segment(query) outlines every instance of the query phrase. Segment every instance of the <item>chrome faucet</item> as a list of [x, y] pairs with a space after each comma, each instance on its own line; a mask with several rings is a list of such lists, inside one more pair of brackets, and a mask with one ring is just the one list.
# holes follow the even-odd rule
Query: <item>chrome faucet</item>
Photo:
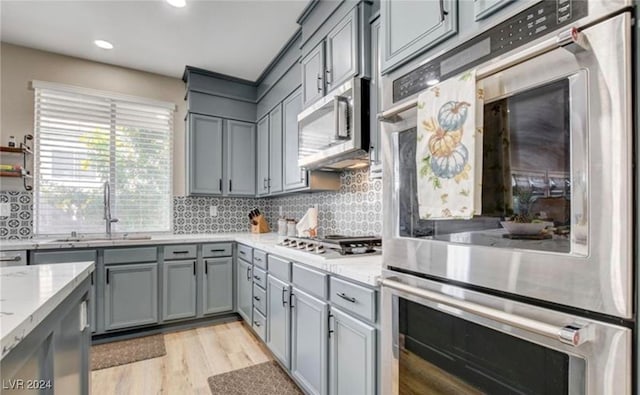
[[119, 221], [117, 218], [112, 218], [111, 210], [111, 206], [110, 185], [108, 181], [104, 183], [103, 195], [104, 211], [104, 216], [103, 218], [106, 222], [106, 234], [110, 239], [111, 235], [111, 224]]

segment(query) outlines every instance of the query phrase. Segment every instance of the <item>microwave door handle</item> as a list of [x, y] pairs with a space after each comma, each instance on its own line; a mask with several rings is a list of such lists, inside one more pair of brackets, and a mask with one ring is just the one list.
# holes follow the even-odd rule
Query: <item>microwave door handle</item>
[[345, 97], [341, 96], [334, 96], [333, 107], [334, 120], [335, 138], [337, 140], [345, 140], [349, 139], [348, 121], [349, 103], [349, 99]]

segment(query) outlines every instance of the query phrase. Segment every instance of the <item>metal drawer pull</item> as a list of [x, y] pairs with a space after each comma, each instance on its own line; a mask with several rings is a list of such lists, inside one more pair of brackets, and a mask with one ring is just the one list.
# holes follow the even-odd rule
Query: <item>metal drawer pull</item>
[[381, 286], [393, 289], [434, 302], [439, 303], [462, 310], [475, 315], [531, 332], [574, 346], [579, 346], [594, 339], [595, 335], [592, 327], [586, 323], [574, 323], [561, 327], [549, 324], [524, 317], [518, 316], [471, 302], [462, 300], [439, 293], [407, 285], [391, 279], [384, 279], [380, 280]]
[[189, 253], [189, 251], [183, 250], [179, 251], [173, 251], [173, 254], [185, 254]]
[[16, 256], [5, 258], [0, 258], [0, 262], [18, 262], [22, 260], [21, 256], [17, 255]]
[[336, 295], [345, 300], [352, 303], [356, 303], [356, 298], [347, 296], [344, 292], [340, 293], [339, 291]]
[[287, 304], [286, 297], [285, 297], [287, 290], [287, 288], [282, 288], [282, 306], [286, 306]]
[[260, 301], [262, 299], [258, 296], [254, 296], [254, 298], [256, 301]]
[[247, 267], [247, 281], [250, 281], [251, 279], [251, 267], [249, 267], [251, 266]]
[[214, 253], [218, 252], [224, 252], [227, 250], [223, 249], [212, 249], [209, 251]]
[[262, 326], [261, 325], [259, 322], [255, 321], [254, 320], [254, 325], [258, 327]]
[[261, 281], [261, 277], [256, 275], [252, 276], [255, 277], [253, 278], [259, 281]]
[[254, 260], [260, 262], [262, 262], [262, 258], [254, 257]]
[[246, 252], [241, 250], [242, 251], [239, 251], [241, 255], [246, 255]]

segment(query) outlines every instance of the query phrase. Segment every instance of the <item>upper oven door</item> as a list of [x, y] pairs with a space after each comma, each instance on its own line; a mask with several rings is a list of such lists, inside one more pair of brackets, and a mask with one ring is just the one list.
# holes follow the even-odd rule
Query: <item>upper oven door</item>
[[[416, 272], [620, 317], [632, 318], [632, 162], [630, 13], [624, 13], [582, 31], [581, 46], [575, 43], [551, 49], [557, 40], [555, 36], [511, 56], [478, 66], [479, 83], [485, 89], [483, 143], [482, 214], [470, 220], [431, 221], [418, 216], [416, 161], [416, 109], [407, 107], [391, 122], [383, 124], [383, 149], [384, 260], [389, 265]], [[553, 223], [557, 230], [550, 239], [512, 239], [499, 223], [514, 214], [545, 219]]]

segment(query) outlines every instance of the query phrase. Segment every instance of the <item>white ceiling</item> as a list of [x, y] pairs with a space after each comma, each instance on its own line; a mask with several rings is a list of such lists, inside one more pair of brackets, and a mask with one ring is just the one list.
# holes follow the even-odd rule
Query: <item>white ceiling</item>
[[[188, 0], [185, 8], [174, 8], [163, 0], [125, 1], [56, 1], [31, 1], [1, 0], [0, 4], [2, 41], [10, 43], [176, 77], [181, 77], [185, 64], [249, 80], [255, 81], [298, 27], [296, 20], [308, 0], [200, 1]], [[103, 50], [92, 44], [95, 39], [108, 40], [116, 47], [111, 50]]]

